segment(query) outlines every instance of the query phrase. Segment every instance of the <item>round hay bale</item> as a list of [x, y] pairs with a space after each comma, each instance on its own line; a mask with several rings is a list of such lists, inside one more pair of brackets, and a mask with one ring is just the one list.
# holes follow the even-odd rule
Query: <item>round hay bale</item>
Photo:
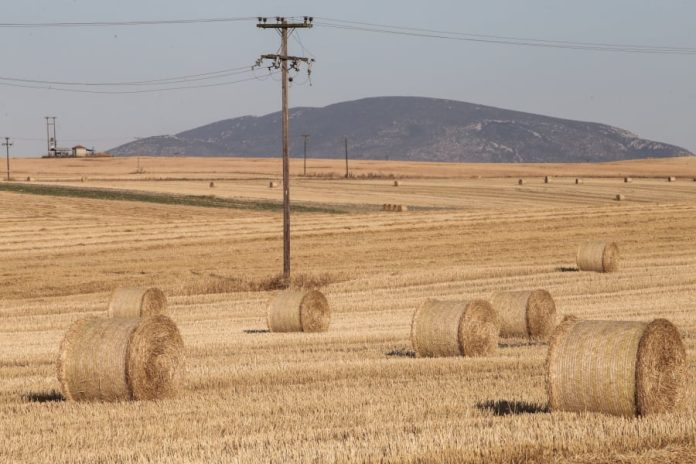
[[545, 176], [544, 179], [544, 183], [548, 184], [549, 182], [550, 184], [551, 178], [549, 176]]
[[215, 187], [215, 183], [214, 181], [210, 181], [209, 186], [210, 188], [214, 188]]
[[584, 181], [580, 178], [576, 178], [575, 180], [575, 184], [582, 184], [583, 182]]
[[607, 272], [614, 272], [619, 269], [620, 261], [620, 254], [617, 244], [613, 242], [595, 241], [588, 241], [580, 245], [577, 252], [576, 260], [578, 269], [584, 271]]
[[650, 322], [600, 321], [581, 321], [570, 319], [561, 323], [551, 337], [546, 363], [549, 406], [552, 411], [595, 412], [625, 416], [633, 416], [672, 412], [679, 409], [685, 394], [687, 368], [685, 349], [678, 331], [675, 326], [665, 319], [657, 319]]
[[270, 181], [269, 184], [269, 188], [273, 188], [277, 187], [277, 183], [273, 181]]
[[396, 187], [400, 186], [400, 182], [398, 180], [394, 180], [393, 185], [395, 187]]
[[27, 182], [32, 182], [33, 180], [34, 179], [30, 176], [29, 175], [26, 179]]
[[429, 299], [416, 309], [413, 315], [411, 326], [411, 341], [417, 357], [478, 356], [492, 355], [497, 350], [499, 329], [497, 323], [497, 316], [492, 306], [487, 302], [482, 300], [460, 301], [441, 301]]
[[405, 205], [397, 205], [396, 210], [398, 212], [406, 212], [408, 211], [408, 207]]
[[672, 176], [669, 176], [668, 178], [668, 182], [675, 182], [677, 180], [676, 177]]
[[617, 194], [615, 197], [615, 200], [618, 201], [624, 201], [626, 199], [625, 195], [621, 194]]
[[67, 400], [80, 401], [101, 401], [150, 400], [176, 397], [184, 364], [184, 347], [182, 338], [174, 322], [166, 316], [161, 315], [141, 319], [114, 319], [92, 318], [79, 320], [71, 325], [60, 345], [57, 367], [57, 374], [63, 395]]
[[541, 289], [528, 291], [495, 292], [491, 297], [490, 302], [497, 314], [500, 328], [500, 337], [506, 338], [515, 337], [522, 337], [537, 340], [547, 340], [556, 325], [556, 308], [554, 300], [548, 291]]
[[87, 180], [88, 179], [84, 176], [83, 175], [80, 179], [81, 182], [86, 182]]
[[632, 182], [632, 178], [630, 177], [624, 177], [624, 183], [630, 183]]
[[382, 209], [384, 211], [388, 211], [389, 209], [389, 205], [387, 204], [383, 204]]
[[167, 299], [164, 293], [160, 289], [152, 287], [148, 288], [142, 287], [122, 287], [114, 290], [112, 294], [108, 309], [108, 317], [131, 318], [135, 318], [158, 315], [166, 313], [167, 309]]
[[518, 179], [518, 185], [522, 185], [524, 184], [524, 180], [522, 179]]
[[298, 290], [285, 290], [275, 295], [269, 302], [267, 319], [269, 330], [273, 332], [323, 332], [328, 330], [331, 317], [331, 309], [325, 296], [317, 290], [304, 291]]

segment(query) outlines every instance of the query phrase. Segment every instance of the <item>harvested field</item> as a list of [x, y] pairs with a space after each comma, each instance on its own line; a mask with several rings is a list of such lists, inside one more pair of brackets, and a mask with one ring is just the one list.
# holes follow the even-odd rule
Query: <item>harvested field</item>
[[[272, 333], [267, 330], [267, 303], [277, 289], [275, 277], [282, 268], [281, 213], [275, 209], [202, 206], [0, 191], [0, 428], [6, 438], [0, 450], [0, 462], [34, 462], [43, 455], [58, 463], [119, 462], [443, 462], [540, 463], [691, 462], [696, 455], [696, 182], [665, 182], [670, 173], [695, 177], [696, 163], [687, 158], [597, 165], [441, 165], [422, 163], [355, 162], [352, 172], [413, 177], [394, 188], [392, 179], [293, 178], [292, 198], [318, 204], [320, 210], [293, 212], [293, 270], [300, 286], [318, 287], [331, 303], [331, 327], [324, 333]], [[666, 317], [680, 330], [687, 355], [686, 400], [680, 413], [631, 419], [607, 415], [548, 412], [545, 379], [546, 344], [506, 337], [491, 357], [416, 358], [409, 340], [413, 310], [429, 298], [444, 300], [487, 299], [493, 292], [543, 288], [553, 295], [559, 319], [570, 313], [584, 319], [643, 321]], [[105, 317], [114, 287], [160, 287], [168, 297], [168, 315], [177, 324], [185, 345], [186, 370], [176, 399], [131, 403], [64, 402], [54, 368], [58, 347], [71, 323], [89, 316]], [[281, 199], [282, 190], [268, 188], [269, 176], [280, 173], [278, 160], [205, 159], [194, 165], [190, 159], [143, 159], [144, 175], [132, 174], [136, 159], [52, 160], [17, 160], [17, 178], [34, 177], [33, 186], [62, 184], [93, 189], [124, 189], [182, 195], [209, 195], [215, 170], [215, 197], [252, 202]], [[575, 272], [577, 245], [599, 237], [620, 238], [621, 269], [614, 273]], [[407, 214], [383, 214], [383, 203], [413, 205]], [[310, 160], [326, 172], [340, 172], [340, 161]], [[137, 176], [178, 177], [170, 181], [138, 180]], [[613, 200], [618, 188], [628, 196], [626, 202]], [[543, 175], [553, 175], [553, 183], [543, 184]], [[578, 176], [585, 181], [580, 189], [573, 182]], [[351, 207], [336, 215], [337, 204]]]

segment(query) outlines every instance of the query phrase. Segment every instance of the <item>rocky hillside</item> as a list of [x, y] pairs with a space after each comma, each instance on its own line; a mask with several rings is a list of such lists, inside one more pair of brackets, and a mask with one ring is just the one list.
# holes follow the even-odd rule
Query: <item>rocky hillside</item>
[[[350, 157], [354, 159], [377, 159], [488, 162], [564, 162], [605, 161], [653, 157], [666, 157], [692, 154], [688, 150], [673, 145], [642, 139], [628, 131], [603, 124], [562, 119], [457, 101], [416, 97], [376, 97], [334, 104], [321, 108], [294, 107], [290, 112], [291, 156], [301, 155], [303, 148], [302, 134], [311, 134], [310, 153], [312, 157], [339, 157], [344, 155], [344, 136], [348, 136]], [[169, 136], [149, 137], [114, 148], [110, 152], [115, 155], [168, 155], [277, 156], [280, 152], [280, 112], [261, 116], [246, 116], [217, 122]]]

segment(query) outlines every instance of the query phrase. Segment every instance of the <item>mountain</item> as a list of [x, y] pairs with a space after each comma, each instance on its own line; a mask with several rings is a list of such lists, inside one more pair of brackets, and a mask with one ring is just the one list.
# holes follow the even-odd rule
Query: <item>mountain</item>
[[[303, 150], [302, 134], [310, 134], [310, 152], [312, 157], [344, 157], [344, 135], [349, 139], [349, 154], [352, 159], [376, 159], [487, 162], [560, 162], [605, 161], [652, 157], [691, 155], [688, 150], [673, 145], [642, 139], [628, 131], [603, 124], [563, 119], [450, 100], [416, 97], [376, 97], [334, 104], [321, 108], [298, 107], [290, 110], [291, 157], [301, 155]], [[280, 134], [281, 130], [280, 111], [263, 116], [246, 116], [220, 121], [173, 135], [144, 138], [109, 150], [113, 155], [154, 155], [277, 156], [281, 151]]]

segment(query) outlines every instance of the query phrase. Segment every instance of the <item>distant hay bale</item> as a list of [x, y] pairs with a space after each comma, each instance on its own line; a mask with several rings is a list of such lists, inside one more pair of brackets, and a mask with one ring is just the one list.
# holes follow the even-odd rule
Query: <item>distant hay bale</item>
[[487, 302], [482, 300], [460, 301], [441, 301], [429, 299], [416, 309], [413, 315], [411, 326], [411, 341], [417, 357], [478, 356], [484, 356], [493, 354], [497, 348], [499, 329], [497, 323], [497, 316], [492, 306]]
[[685, 349], [678, 331], [674, 325], [665, 319], [657, 319], [650, 322], [600, 321], [581, 321], [570, 319], [560, 324], [551, 337], [546, 363], [549, 406], [552, 411], [595, 412], [624, 416], [634, 416], [673, 412], [678, 410], [685, 395], [687, 370]]
[[398, 180], [394, 180], [393, 185], [395, 187], [396, 187], [400, 186], [400, 182]]
[[630, 183], [634, 180], [630, 177], [624, 177], [624, 183]]
[[520, 178], [519, 180], [518, 178], [518, 185], [522, 185], [524, 184], [524, 180]]
[[489, 301], [497, 313], [500, 330], [500, 337], [506, 338], [515, 337], [521, 337], [539, 340], [547, 340], [556, 325], [556, 308], [554, 300], [548, 291], [541, 289], [529, 291], [494, 292]]
[[549, 176], [545, 176], [544, 179], [544, 183], [548, 184], [549, 183], [551, 182], [551, 178]]
[[167, 310], [167, 299], [164, 293], [160, 289], [153, 287], [148, 288], [140, 287], [123, 287], [114, 289], [112, 294], [108, 309], [108, 316], [120, 318], [135, 318], [165, 314]]
[[86, 182], [87, 180], [88, 179], [84, 176], [83, 175], [80, 179], [81, 182]]
[[618, 201], [624, 201], [626, 199], [625, 195], [621, 194], [617, 194], [615, 197], [615, 200]]
[[325, 296], [317, 290], [304, 291], [291, 289], [280, 292], [271, 299], [268, 305], [267, 321], [270, 332], [323, 332], [328, 330], [331, 317], [331, 309]]
[[209, 186], [210, 188], [214, 188], [215, 187], [215, 183], [214, 181], [210, 181]]
[[576, 178], [575, 180], [575, 184], [581, 184], [583, 183], [583, 179], [579, 178]]
[[271, 181], [269, 183], [269, 188], [274, 188], [278, 186], [277, 182]]
[[28, 182], [32, 182], [34, 180], [31, 176], [27, 176], [29, 177], [26, 177], [26, 181]]
[[578, 268], [583, 271], [607, 272], [614, 272], [619, 269], [620, 261], [620, 256], [619, 249], [616, 243], [612, 242], [596, 241], [587, 241], [579, 246], [577, 251], [576, 260]]
[[676, 177], [672, 176], [669, 176], [668, 178], [668, 182], [675, 182], [677, 180]]
[[399, 212], [406, 212], [408, 211], [408, 207], [405, 205], [397, 205], [396, 207], [396, 211]]
[[164, 315], [139, 319], [114, 319], [90, 318], [79, 320], [71, 325], [60, 345], [57, 367], [57, 374], [63, 395], [67, 400], [90, 401], [153, 400], [176, 397], [184, 364], [184, 348], [183, 341], [175, 323]]

